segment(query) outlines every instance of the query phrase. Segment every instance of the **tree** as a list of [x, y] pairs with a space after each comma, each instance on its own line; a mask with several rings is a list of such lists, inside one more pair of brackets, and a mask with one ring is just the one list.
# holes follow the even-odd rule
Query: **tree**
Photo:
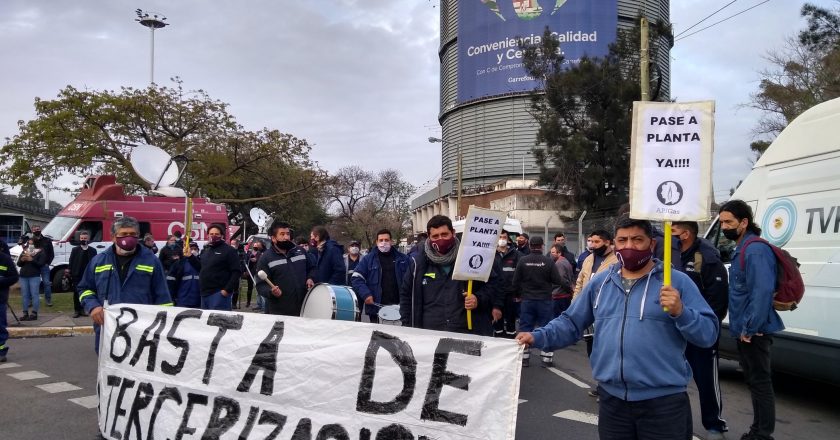
[[18, 194], [18, 199], [24, 202], [31, 203], [39, 202], [43, 202], [44, 198], [43, 194], [37, 187], [34, 183], [22, 186]]
[[413, 186], [403, 180], [399, 171], [391, 169], [384, 170], [375, 174], [356, 166], [347, 166], [338, 170], [325, 187], [325, 196], [328, 209], [334, 215], [333, 224], [338, 236], [343, 236], [348, 239], [358, 239], [369, 247], [375, 246], [376, 233], [379, 229], [386, 228], [392, 232], [392, 238], [398, 241], [408, 232], [407, 223], [410, 216], [409, 198], [415, 190]]
[[[800, 13], [807, 21], [807, 29], [801, 31], [796, 38], [788, 38], [782, 50], [768, 52], [765, 57], [773, 67], [761, 71], [758, 91], [751, 95], [751, 101], [748, 105], [761, 111], [763, 115], [754, 130], [755, 135], [760, 138], [760, 142], [767, 145], [794, 119], [806, 110], [818, 104], [840, 96], [840, 9], [832, 11], [809, 4], [805, 4]], [[752, 150], [761, 153], [756, 149], [751, 146]]]
[[67, 85], [54, 100], [35, 99], [36, 119], [18, 122], [19, 134], [7, 139], [0, 152], [8, 161], [0, 170], [0, 178], [12, 185], [26, 186], [43, 179], [49, 181], [64, 173], [80, 176], [91, 174], [114, 174], [129, 192], [138, 192], [151, 187], [136, 175], [129, 161], [132, 149], [139, 143], [159, 146], [173, 156], [182, 155], [188, 159], [184, 176], [178, 184], [190, 194], [208, 196], [216, 201], [228, 203], [232, 219], [242, 217], [240, 210], [259, 202], [290, 201], [293, 194], [298, 202], [303, 194], [316, 204], [324, 176], [309, 159], [310, 148], [305, 140], [267, 128], [254, 132], [244, 130], [227, 111], [228, 104], [212, 99], [204, 90], [185, 91], [179, 78], [174, 78], [175, 87], [151, 86], [145, 89], [122, 88], [118, 91], [79, 90]]
[[[596, 209], [619, 206], [627, 198], [629, 183], [629, 160], [633, 101], [640, 99], [639, 70], [639, 27], [634, 32], [619, 31], [617, 40], [604, 58], [582, 58], [579, 64], [566, 68], [558, 40], [552, 37], [547, 27], [539, 44], [525, 47], [524, 64], [529, 74], [541, 82], [541, 87], [533, 93], [531, 111], [538, 123], [537, 145], [544, 144], [545, 148], [534, 148], [535, 157], [540, 168], [540, 183], [549, 186], [568, 198], [561, 202], [561, 209], [572, 203], [579, 209]], [[660, 23], [651, 31], [651, 53], [657, 53], [660, 36], [670, 36], [670, 28]]]

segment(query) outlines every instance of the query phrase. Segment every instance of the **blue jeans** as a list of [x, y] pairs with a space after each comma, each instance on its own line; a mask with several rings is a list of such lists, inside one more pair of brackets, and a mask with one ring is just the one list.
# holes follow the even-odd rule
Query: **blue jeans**
[[530, 332], [537, 328], [543, 327], [554, 318], [553, 313], [553, 302], [551, 299], [545, 300], [531, 300], [523, 299], [521, 303], [520, 320], [520, 326], [519, 331], [524, 332]]
[[201, 308], [205, 310], [215, 310], [232, 311], [232, 292], [226, 298], [221, 294], [221, 290], [206, 296], [202, 296], [201, 301]]
[[44, 265], [41, 269], [41, 277], [40, 277], [42, 284], [43, 282], [45, 299], [47, 303], [51, 303], [52, 294], [51, 287], [51, 280], [50, 269], [49, 265]]
[[39, 286], [41, 281], [41, 277], [21, 277], [20, 280], [21, 291], [23, 299], [23, 312], [27, 314], [31, 305], [33, 312], [37, 313], [40, 305]]
[[626, 401], [611, 395], [599, 386], [598, 391], [600, 401], [598, 431], [601, 440], [690, 440], [692, 436], [692, 420], [690, 404], [687, 393], [679, 393], [641, 401]]

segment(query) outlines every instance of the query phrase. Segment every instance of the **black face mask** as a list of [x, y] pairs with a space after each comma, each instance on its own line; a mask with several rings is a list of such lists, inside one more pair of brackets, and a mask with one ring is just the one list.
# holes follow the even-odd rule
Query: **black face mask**
[[738, 233], [737, 228], [735, 229], [722, 229], [722, 233], [724, 237], [730, 240], [735, 241], [739, 238], [740, 234]]
[[280, 241], [274, 242], [274, 246], [278, 249], [285, 251], [289, 251], [295, 247], [295, 245], [292, 241], [286, 240], [282, 240], [284, 241]]
[[597, 256], [600, 257], [604, 256], [606, 252], [607, 248], [607, 246], [605, 245], [600, 247], [592, 249], [592, 253]]

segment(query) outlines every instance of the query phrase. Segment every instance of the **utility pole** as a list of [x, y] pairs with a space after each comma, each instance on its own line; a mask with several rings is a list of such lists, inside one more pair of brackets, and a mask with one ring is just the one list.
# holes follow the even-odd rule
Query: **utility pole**
[[648, 101], [650, 92], [649, 67], [650, 62], [649, 55], [649, 27], [647, 18], [642, 17], [641, 20], [640, 62], [640, 73], [641, 101]]
[[456, 212], [456, 220], [460, 216], [460, 212], [462, 189], [462, 153], [460, 148], [460, 144], [458, 144], [457, 149], [457, 155], [458, 153], [457, 162], [457, 177], [458, 181], [457, 185]]

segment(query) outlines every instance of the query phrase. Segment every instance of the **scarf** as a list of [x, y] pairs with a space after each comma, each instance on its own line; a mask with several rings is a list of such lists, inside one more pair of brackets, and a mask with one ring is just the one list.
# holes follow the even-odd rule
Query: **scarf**
[[444, 266], [453, 264], [456, 258], [458, 249], [460, 245], [460, 241], [455, 236], [455, 243], [450, 251], [445, 255], [441, 255], [431, 247], [431, 240], [424, 240], [425, 255], [431, 262], [437, 265]]

